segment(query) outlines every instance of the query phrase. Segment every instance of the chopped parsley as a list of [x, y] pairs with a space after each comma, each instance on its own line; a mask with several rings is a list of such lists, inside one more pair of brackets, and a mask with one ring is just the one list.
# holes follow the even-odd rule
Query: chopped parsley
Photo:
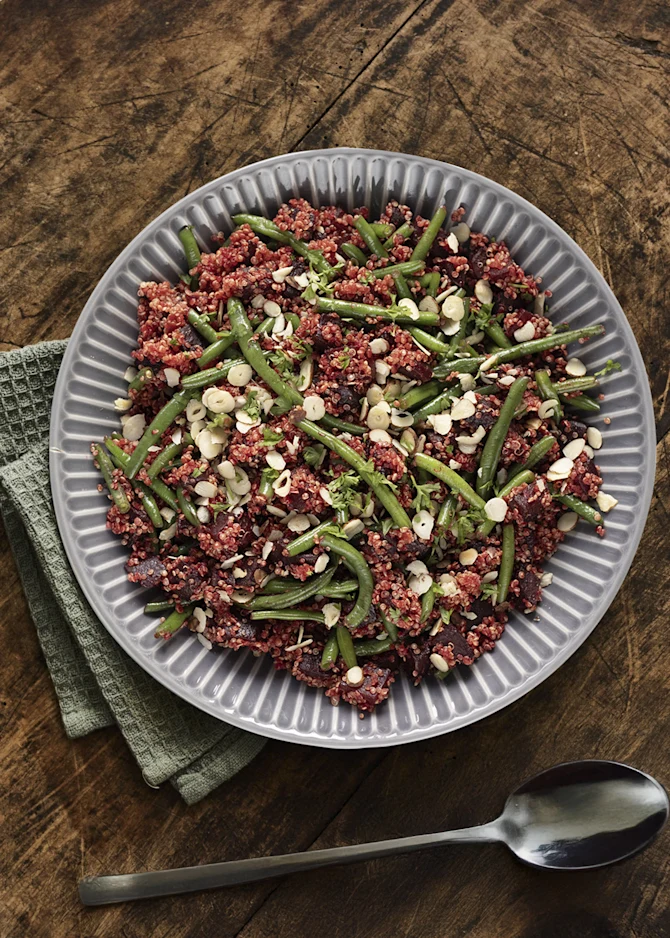
[[263, 429], [263, 445], [273, 446], [284, 438], [283, 432], [273, 430], [269, 427], [265, 426]]
[[302, 454], [307, 464], [313, 468], [317, 468], [322, 464], [326, 454], [326, 449], [324, 445], [318, 443], [314, 445], [305, 447]]
[[356, 490], [362, 479], [352, 469], [343, 473], [329, 483], [327, 487], [332, 501], [332, 506], [336, 511], [347, 509], [355, 499], [357, 494]]
[[594, 377], [598, 378], [603, 377], [610, 373], [614, 371], [620, 371], [622, 367], [620, 363], [615, 361], [611, 359], [608, 359], [605, 366], [599, 371], [594, 373]]
[[416, 494], [412, 502], [412, 508], [417, 512], [425, 509], [428, 510], [431, 506], [431, 496], [440, 490], [440, 485], [436, 482], [430, 482], [422, 484], [417, 483], [411, 475], [410, 477], [411, 481], [416, 491]]

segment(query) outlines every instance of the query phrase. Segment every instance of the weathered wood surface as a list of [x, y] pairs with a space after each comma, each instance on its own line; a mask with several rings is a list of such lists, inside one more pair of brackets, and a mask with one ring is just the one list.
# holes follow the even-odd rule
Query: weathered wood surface
[[117, 732], [109, 730], [75, 742], [66, 741], [6, 540], [2, 596], [3, 666], [0, 675], [0, 765], [3, 847], [0, 857], [0, 938], [157, 938], [327, 936], [442, 938], [664, 938], [670, 934], [670, 877], [667, 836], [628, 864], [589, 874], [554, 876], [525, 869], [498, 847], [458, 848], [214, 893], [101, 910], [83, 910], [74, 887], [81, 873], [134, 870], [343, 843], [479, 822], [496, 814], [508, 789], [530, 773], [562, 759], [600, 756], [627, 760], [670, 782], [667, 624], [670, 569], [667, 546], [670, 328], [668, 324], [669, 209], [668, 164], [669, 17], [667, 4], [552, 0], [361, 2], [253, 0], [246, 6], [215, 0], [196, 5], [167, 0], [55, 4], [6, 0], [0, 11], [0, 272], [1, 348], [69, 335], [86, 297], [115, 255], [157, 213], [200, 184], [241, 164], [291, 149], [346, 144], [415, 152], [468, 166], [517, 190], [557, 220], [588, 252], [622, 301], [643, 352], [653, 390], [659, 433], [657, 487], [647, 529], [630, 575], [599, 628], [567, 665], [525, 698], [485, 722], [436, 740], [388, 751], [337, 753], [271, 743], [250, 767], [195, 808], [186, 808], [172, 789], [148, 790]]

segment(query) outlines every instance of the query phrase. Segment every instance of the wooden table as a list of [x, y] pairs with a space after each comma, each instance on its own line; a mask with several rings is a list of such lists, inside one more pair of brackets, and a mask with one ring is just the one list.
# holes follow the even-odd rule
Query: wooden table
[[187, 808], [171, 788], [147, 789], [118, 732], [108, 730], [75, 742], [67, 741], [6, 541], [2, 589], [1, 764], [3, 849], [0, 856], [0, 938], [200, 938], [308, 938], [312, 936], [449, 938], [653, 938], [670, 935], [668, 834], [642, 855], [620, 867], [579, 875], [544, 875], [515, 863], [502, 847], [460, 847], [201, 895], [88, 911], [78, 904], [75, 885], [80, 874], [136, 870], [332, 845], [476, 823], [496, 815], [513, 784], [555, 761], [598, 756], [628, 761], [670, 782], [668, 483], [668, 284], [670, 211], [668, 181], [668, 6], [661, 0], [601, 3], [596, 0], [392, 0], [345, 3], [327, 0], [183, 3], [176, 0], [73, 0], [66, 4], [6, 0], [0, 11], [1, 127], [0, 287], [3, 349], [69, 335], [88, 294], [120, 249], [159, 212], [206, 181], [246, 163], [289, 150], [341, 145], [368, 146], [418, 153], [470, 167], [516, 190], [554, 218], [588, 252], [623, 303], [647, 364], [658, 420], [658, 485], [641, 547], [624, 586], [599, 627], [566, 666], [526, 697], [484, 722], [435, 740], [394, 749], [339, 753], [270, 742], [254, 763], [196, 807]]

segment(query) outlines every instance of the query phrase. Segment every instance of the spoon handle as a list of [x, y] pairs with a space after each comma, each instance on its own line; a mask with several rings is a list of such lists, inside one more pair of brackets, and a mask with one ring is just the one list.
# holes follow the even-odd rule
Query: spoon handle
[[498, 824], [494, 822], [477, 827], [311, 851], [306, 852], [233, 861], [162, 871], [92, 877], [81, 880], [79, 884], [80, 899], [86, 905], [101, 905], [124, 901], [183, 893], [256, 881], [306, 870], [419, 850], [449, 843], [491, 842], [503, 839]]

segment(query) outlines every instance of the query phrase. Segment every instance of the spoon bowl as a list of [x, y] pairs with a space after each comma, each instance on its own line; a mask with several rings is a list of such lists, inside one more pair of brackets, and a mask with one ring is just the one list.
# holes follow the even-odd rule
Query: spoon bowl
[[85, 905], [97, 905], [165, 895], [171, 895], [261, 880], [300, 871], [409, 852], [454, 843], [505, 843], [522, 862], [547, 870], [583, 870], [604, 866], [627, 858], [646, 847], [666, 823], [669, 811], [668, 795], [662, 785], [647, 774], [623, 764], [595, 759], [560, 764], [527, 780], [509, 796], [500, 818], [476, 827], [284, 855], [237, 860], [163, 871], [91, 877], [79, 882], [79, 895]]
[[556, 870], [580, 870], [596, 868], [620, 861], [640, 851], [650, 843], [666, 823], [669, 812], [668, 796], [662, 785], [646, 773], [624, 764], [598, 760], [584, 760], [560, 764], [544, 771], [525, 782], [508, 798], [498, 822], [506, 844], [519, 859], [532, 866]]

